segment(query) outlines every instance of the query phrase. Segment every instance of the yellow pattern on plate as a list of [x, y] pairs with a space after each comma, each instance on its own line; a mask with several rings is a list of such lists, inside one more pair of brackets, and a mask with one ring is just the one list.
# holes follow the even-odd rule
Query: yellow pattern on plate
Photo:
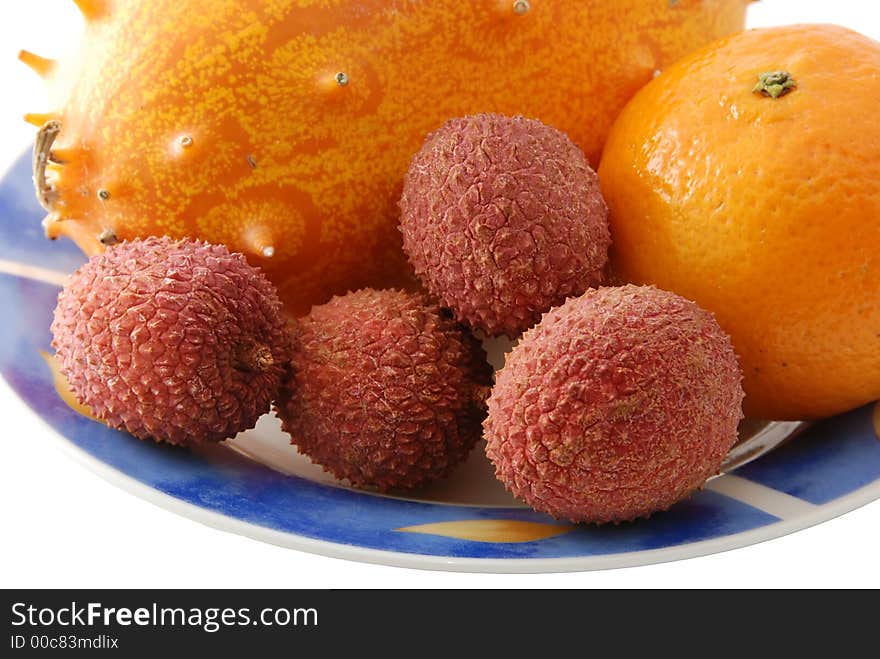
[[529, 522], [512, 520], [494, 519], [490, 520], [466, 520], [432, 523], [400, 528], [396, 531], [434, 535], [481, 542], [500, 543], [520, 543], [536, 541], [564, 534], [577, 527], [573, 525]]

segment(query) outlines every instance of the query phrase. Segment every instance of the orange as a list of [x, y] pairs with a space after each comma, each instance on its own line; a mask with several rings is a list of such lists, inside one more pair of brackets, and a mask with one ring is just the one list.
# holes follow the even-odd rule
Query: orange
[[407, 272], [397, 229], [397, 202], [406, 168], [427, 134], [452, 117], [484, 111], [528, 115], [567, 132], [596, 164], [607, 132], [624, 103], [661, 68], [714, 39], [743, 29], [747, 0], [263, 0], [77, 0], [88, 20], [80, 56], [54, 64], [24, 52], [23, 59], [50, 81], [51, 113], [29, 117], [38, 124], [54, 118], [61, 122], [48, 175], [48, 234], [70, 236], [90, 254], [112, 241], [153, 234], [195, 237], [226, 244], [266, 270], [292, 309], [301, 311], [349, 288], [393, 283]]
[[[732, 337], [743, 367], [747, 415], [771, 419], [807, 419], [832, 415], [880, 398], [880, 121], [876, 118], [880, 91], [880, 44], [842, 27], [797, 25], [749, 31], [720, 41], [678, 62], [638, 93], [617, 119], [606, 145], [599, 173], [611, 213], [614, 269], [622, 279], [668, 288], [709, 308]], [[784, 73], [764, 82], [760, 74]]]

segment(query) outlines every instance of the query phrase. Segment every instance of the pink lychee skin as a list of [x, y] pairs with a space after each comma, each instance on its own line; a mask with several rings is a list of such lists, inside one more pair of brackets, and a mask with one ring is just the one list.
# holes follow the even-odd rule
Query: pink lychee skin
[[611, 240], [606, 206], [599, 189], [598, 178], [581, 151], [565, 134], [536, 120], [492, 114], [481, 114], [452, 120], [430, 135], [410, 165], [400, 203], [403, 246], [417, 275], [427, 289], [453, 311], [459, 320], [492, 336], [504, 334], [512, 338], [537, 322], [543, 312], [601, 282]]
[[92, 258], [72, 276], [60, 294], [52, 323], [53, 343], [61, 369], [78, 401], [89, 406], [93, 414], [113, 428], [124, 430], [141, 439], [153, 439], [179, 445], [222, 440], [254, 426], [260, 416], [269, 411], [289, 359], [290, 344], [280, 302], [273, 286], [258, 268], [249, 265], [242, 254], [230, 254], [225, 247], [194, 241], [176, 241], [163, 237], [121, 243]]
[[347, 479], [353, 486], [382, 490], [415, 488], [445, 476], [468, 455], [480, 436], [491, 372], [480, 344], [422, 294], [398, 291], [362, 289], [316, 307], [292, 329], [293, 351], [290, 373], [275, 408], [297, 448], [339, 479]]
[[632, 520], [665, 509], [694, 491], [716, 472], [737, 438], [737, 426], [742, 417], [741, 372], [731, 342], [710, 313], [680, 296], [651, 287], [627, 286], [592, 290], [547, 313], [536, 327], [525, 333], [496, 377], [484, 425], [488, 456], [496, 468], [496, 475], [511, 493], [541, 512], [576, 522], [606, 523]]

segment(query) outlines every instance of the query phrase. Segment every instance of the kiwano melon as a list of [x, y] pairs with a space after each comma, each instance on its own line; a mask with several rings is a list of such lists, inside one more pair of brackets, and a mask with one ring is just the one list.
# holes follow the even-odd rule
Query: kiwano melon
[[40, 200], [49, 212], [44, 224], [49, 237], [69, 236], [90, 254], [115, 241], [160, 234], [223, 243], [265, 270], [292, 312], [299, 313], [346, 289], [399, 283], [409, 275], [397, 229], [397, 203], [407, 166], [427, 134], [451, 117], [484, 112], [527, 115], [563, 130], [582, 148], [595, 168], [611, 121], [634, 92], [675, 59], [708, 42], [743, 28], [746, 0], [152, 0], [77, 0], [88, 25], [77, 57], [57, 63], [23, 51], [21, 58], [50, 81], [51, 112], [27, 118], [40, 127], [35, 150], [35, 179]]

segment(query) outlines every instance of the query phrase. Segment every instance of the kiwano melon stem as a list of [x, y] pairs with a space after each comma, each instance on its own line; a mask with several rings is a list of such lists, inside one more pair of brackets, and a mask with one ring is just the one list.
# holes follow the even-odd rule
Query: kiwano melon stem
[[43, 124], [37, 133], [33, 151], [33, 179], [37, 198], [42, 207], [48, 211], [52, 210], [51, 205], [53, 200], [54, 190], [47, 182], [45, 173], [47, 165], [51, 158], [51, 148], [62, 127], [61, 121], [53, 119]]

